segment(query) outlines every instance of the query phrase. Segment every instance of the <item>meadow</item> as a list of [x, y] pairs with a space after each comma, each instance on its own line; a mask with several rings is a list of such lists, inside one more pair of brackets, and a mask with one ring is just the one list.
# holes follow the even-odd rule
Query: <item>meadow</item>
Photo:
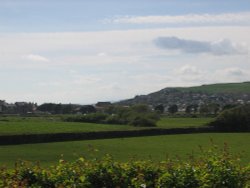
[[[26, 160], [35, 162], [39, 162], [43, 166], [48, 166], [57, 163], [60, 158], [71, 161], [82, 156], [89, 158], [100, 158], [107, 154], [114, 156], [115, 160], [122, 161], [128, 161], [134, 158], [138, 159], [151, 159], [154, 161], [159, 161], [164, 160], [168, 157], [173, 158], [177, 156], [186, 159], [189, 154], [199, 154], [199, 145], [206, 148], [211, 144], [211, 140], [221, 146], [225, 143], [228, 143], [233, 152], [238, 153], [244, 151], [242, 163], [245, 164], [250, 162], [250, 133], [204, 133], [202, 134], [189, 134], [175, 135], [155, 136], [124, 138], [96, 140], [76, 141], [60, 142], [37, 144], [30, 144], [6, 146], [0, 146], [0, 166], [4, 166], [13, 167], [17, 160]], [[0, 135], [33, 134], [48, 134], [55, 133], [78, 132], [118, 131], [125, 130], [129, 130], [148, 129], [144, 127], [136, 127], [125, 125], [115, 125], [88, 123], [66, 122], [62, 121], [60, 116], [23, 117], [13, 116], [0, 116]], [[197, 127], [204, 126], [214, 119], [212, 118], [197, 117], [199, 118], [162, 117], [157, 123], [157, 128], [164, 129], [174, 128]]]
[[[0, 117], [0, 135], [9, 135], [26, 134], [59, 133], [82, 132], [110, 131], [130, 130], [147, 129], [144, 127], [137, 127], [125, 125], [115, 125], [103, 124], [87, 123], [69, 122], [65, 122], [61, 120], [60, 116], [44, 116], [40, 117]], [[157, 128], [175, 128], [192, 127], [203, 126], [212, 120], [212, 118], [173, 118], [163, 117], [157, 124]]]
[[63, 142], [40, 144], [12, 145], [14, 146], [0, 146], [0, 166], [7, 165], [8, 167], [12, 167], [17, 159], [32, 161], [38, 161], [43, 166], [48, 166], [56, 163], [62, 158], [68, 161], [71, 161], [80, 157], [83, 156], [87, 158], [94, 158], [92, 157], [100, 158], [107, 154], [109, 154], [113, 156], [116, 161], [128, 161], [132, 159], [151, 159], [154, 161], [159, 161], [164, 160], [168, 157], [173, 158], [177, 156], [184, 159], [188, 158], [189, 154], [193, 154], [196, 156], [200, 153], [199, 145], [206, 149], [211, 145], [211, 141], [221, 147], [226, 143], [230, 146], [229, 147], [233, 153], [243, 153], [242, 163], [246, 164], [250, 162], [250, 133], [204, 133], [202, 134], [190, 134], [176, 135], [154, 136], [143, 137], [125, 138], [113, 139], [95, 140], [85, 141]]

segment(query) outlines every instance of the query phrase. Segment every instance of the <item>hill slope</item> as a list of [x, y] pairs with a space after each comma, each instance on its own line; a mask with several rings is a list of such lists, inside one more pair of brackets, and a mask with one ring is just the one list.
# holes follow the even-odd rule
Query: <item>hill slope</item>
[[175, 88], [181, 91], [199, 92], [210, 93], [250, 93], [250, 82], [244, 82], [242, 83], [228, 83], [214, 84], [206, 85], [191, 87], [186, 87]]
[[147, 95], [143, 95], [137, 96], [132, 99], [124, 100], [117, 103], [123, 105], [129, 105], [134, 104], [143, 103], [155, 106], [155, 105], [162, 104], [166, 106], [174, 104], [182, 105], [193, 104], [212, 103], [216, 103], [222, 105], [228, 104], [243, 103], [250, 101], [250, 82], [245, 82], [241, 83], [232, 83], [214, 84], [206, 85], [191, 87], [179, 87], [165, 88], [161, 90]]

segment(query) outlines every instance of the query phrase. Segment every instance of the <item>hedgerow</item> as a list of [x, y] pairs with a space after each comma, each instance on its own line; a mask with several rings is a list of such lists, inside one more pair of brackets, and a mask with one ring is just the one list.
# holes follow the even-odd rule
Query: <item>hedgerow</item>
[[156, 126], [156, 122], [159, 120], [160, 116], [156, 113], [151, 110], [147, 105], [133, 105], [135, 106], [127, 107], [112, 107], [112, 109], [107, 109], [107, 112], [91, 113], [90, 114], [76, 115], [67, 116], [63, 117], [64, 122], [65, 121], [72, 122], [87, 122], [92, 123], [111, 124], [115, 124], [130, 125], [138, 127], [152, 127]]
[[112, 157], [107, 156], [100, 160], [94, 159], [88, 160], [82, 157], [73, 162], [67, 162], [61, 159], [57, 165], [47, 168], [43, 168], [36, 164], [32, 164], [21, 161], [17, 163], [14, 169], [10, 170], [3, 168], [0, 171], [0, 187], [9, 187], [16, 188], [22, 187], [59, 188], [64, 187], [109, 188], [125, 188], [130, 187], [141, 188], [145, 187], [170, 188], [194, 188], [198, 187], [207, 188], [213, 187], [214, 188], [242, 188], [250, 186], [250, 165], [246, 166], [241, 166], [236, 158], [229, 153], [226, 147], [221, 150], [215, 147], [207, 151], [203, 151], [200, 157], [195, 158], [191, 157], [189, 161], [171, 160], [169, 159], [159, 163], [155, 163], [150, 160], [140, 161], [136, 161], [132, 160], [126, 163], [116, 162]]
[[242, 105], [231, 108], [224, 111], [220, 114], [219, 115], [215, 120], [208, 124], [210, 125], [210, 126], [215, 128], [216, 130], [229, 131], [250, 131], [250, 104], [245, 104], [247, 105]]

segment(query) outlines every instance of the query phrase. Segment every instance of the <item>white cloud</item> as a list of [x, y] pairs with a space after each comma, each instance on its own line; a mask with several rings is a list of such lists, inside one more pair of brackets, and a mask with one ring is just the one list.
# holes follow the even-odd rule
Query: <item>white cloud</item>
[[[101, 79], [99, 77], [91, 75], [75, 75], [74, 74], [72, 83], [76, 85], [81, 85], [86, 86], [95, 84], [101, 81]], [[69, 84], [71, 84], [70, 82]]]
[[[16, 33], [0, 34], [0, 83], [2, 87], [2, 98], [8, 101], [16, 101], [20, 100], [41, 102], [57, 102], [92, 103], [102, 100], [115, 100], [133, 97], [139, 94], [146, 94], [170, 86], [187, 86], [218, 82], [237, 81], [241, 80], [243, 81], [250, 80], [250, 75], [245, 71], [243, 76], [230, 76], [230, 72], [237, 74], [236, 67], [242, 70], [250, 70], [250, 66], [249, 61], [250, 55], [246, 54], [230, 56], [224, 55], [223, 56], [213, 55], [214, 51], [207, 52], [201, 55], [191, 55], [188, 53], [181, 53], [177, 50], [160, 50], [151, 42], [159, 36], [175, 36], [181, 39], [186, 39], [194, 41], [208, 41], [209, 45], [216, 45], [221, 48], [228, 46], [217, 40], [223, 38], [228, 38], [233, 47], [244, 42], [246, 46], [250, 46], [250, 39], [248, 36], [250, 32], [250, 27], [194, 27], [186, 28], [181, 28], [149, 29], [118, 31], [83, 32], [69, 33]], [[51, 61], [42, 63], [35, 63], [27, 58], [20, 58], [25, 54], [42, 56]], [[235, 69], [225, 71], [229, 66]], [[220, 48], [218, 51], [225, 53]], [[216, 70], [224, 70], [223, 73]], [[229, 49], [226, 53], [230, 53]], [[238, 74], [242, 74], [239, 70]]]
[[97, 54], [97, 56], [102, 57], [106, 57], [107, 55], [107, 53], [103, 52], [101, 52]]
[[245, 25], [249, 25], [250, 23], [250, 12], [242, 12], [238, 13], [233, 13], [211, 14], [191, 14], [172, 16], [173, 15], [152, 16], [128, 16], [118, 17], [111, 19], [106, 19], [105, 18], [104, 23], [128, 24], [220, 24], [239, 25], [243, 24]]
[[245, 79], [246, 76], [250, 76], [250, 72], [246, 70], [241, 69], [243, 68], [235, 67], [230, 67], [228, 68], [227, 68], [219, 70], [216, 71], [216, 74], [221, 76], [226, 77], [230, 79], [231, 77], [231, 79], [240, 78]]
[[211, 42], [204, 41], [192, 40], [182, 39], [177, 37], [171, 36], [173, 37], [159, 37], [154, 40], [154, 42], [158, 47], [163, 49], [178, 50], [188, 53], [197, 53], [195, 54], [202, 53], [210, 53], [214, 55], [225, 55], [242, 54], [247, 53], [247, 49], [246, 49], [242, 46], [238, 44], [232, 43], [229, 39], [225, 39], [217, 41]]
[[24, 59], [27, 59], [32, 61], [43, 62], [47, 62], [51, 61], [47, 58], [43, 56], [35, 54], [31, 54], [23, 56]]
[[244, 76], [246, 73], [247, 72], [241, 69], [236, 67], [237, 68], [233, 67], [233, 68], [229, 68], [224, 70], [225, 73], [230, 76]]
[[[174, 73], [176, 77], [176, 80], [180, 79], [180, 82], [195, 83], [199, 83], [206, 82], [207, 80], [207, 71], [202, 70], [197, 67], [193, 65], [188, 64], [174, 70]], [[191, 85], [193, 84], [189, 84], [187, 85]]]
[[200, 74], [201, 74], [201, 71], [199, 70], [198, 69], [196, 66], [188, 65], [184, 65], [186, 66], [183, 66], [179, 69], [176, 70], [176, 73], [183, 75], [190, 75], [197, 74], [195, 75]]

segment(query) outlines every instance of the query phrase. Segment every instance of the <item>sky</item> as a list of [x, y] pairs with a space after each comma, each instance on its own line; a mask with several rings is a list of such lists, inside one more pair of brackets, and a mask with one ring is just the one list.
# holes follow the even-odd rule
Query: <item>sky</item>
[[45, 0], [41, 1], [29, 0], [0, 0], [0, 82], [1, 88], [0, 99], [8, 102], [23, 101], [36, 102], [40, 104], [47, 102], [62, 103], [93, 104], [99, 101], [116, 101], [154, 92], [167, 87], [185, 86], [183, 87], [214, 83], [237, 82], [250, 81], [250, 0], [212, 0], [208, 1], [202, 0], [128, 0], [124, 1], [110, 0]]

